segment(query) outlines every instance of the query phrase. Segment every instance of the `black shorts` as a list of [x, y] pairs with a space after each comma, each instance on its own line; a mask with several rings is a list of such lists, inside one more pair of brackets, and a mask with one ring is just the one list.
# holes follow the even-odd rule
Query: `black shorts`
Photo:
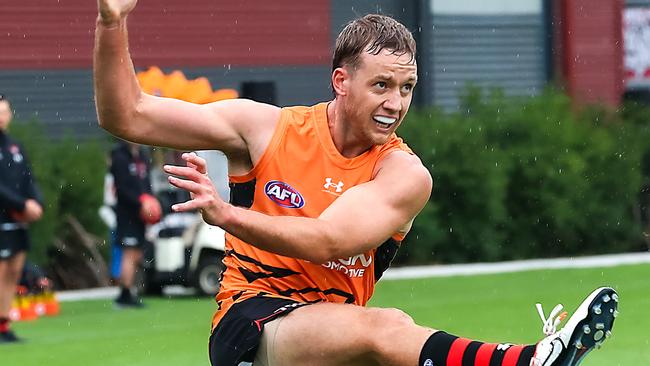
[[14, 256], [20, 252], [25, 252], [29, 250], [30, 246], [29, 240], [29, 236], [27, 230], [21, 229], [16, 230], [0, 231], [0, 260], [5, 260], [9, 259]]
[[209, 353], [211, 364], [215, 366], [236, 366], [241, 362], [253, 362], [265, 324], [273, 320], [286, 315], [297, 308], [309, 304], [295, 301], [277, 298], [257, 296], [235, 304], [230, 308], [214, 330], [209, 341]]
[[117, 243], [120, 247], [125, 248], [136, 248], [140, 249], [144, 247], [146, 239], [145, 238], [145, 228], [132, 226], [133, 227], [122, 228], [118, 227], [116, 231], [117, 239]]

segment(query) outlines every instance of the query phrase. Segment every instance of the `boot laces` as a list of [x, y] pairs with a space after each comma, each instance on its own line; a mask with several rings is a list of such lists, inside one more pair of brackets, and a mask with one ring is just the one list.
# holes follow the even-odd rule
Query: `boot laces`
[[561, 304], [556, 305], [550, 313], [548, 317], [545, 317], [541, 304], [537, 302], [536, 307], [539, 315], [543, 323], [543, 326], [542, 330], [545, 335], [548, 336], [555, 334], [557, 331], [557, 327], [568, 314], [567, 312], [561, 312], [563, 305]]

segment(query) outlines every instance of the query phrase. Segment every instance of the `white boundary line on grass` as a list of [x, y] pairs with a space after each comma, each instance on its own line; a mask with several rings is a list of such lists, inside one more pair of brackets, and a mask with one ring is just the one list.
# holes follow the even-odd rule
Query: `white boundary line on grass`
[[72, 290], [62, 291], [56, 292], [56, 297], [60, 302], [73, 301], [85, 300], [106, 299], [118, 297], [117, 296], [120, 290], [116, 287], [102, 287], [100, 288], [87, 289], [79, 290]]
[[[65, 302], [69, 301], [88, 300], [113, 299], [117, 297], [120, 291], [118, 287], [102, 287], [98, 288], [77, 290], [61, 291], [56, 293], [56, 296], [59, 301]], [[164, 295], [186, 295], [190, 294], [194, 291], [178, 285], [174, 285], [172, 286], [168, 286], [164, 288]]]
[[586, 268], [593, 268], [650, 263], [650, 252], [642, 252], [638, 253], [631, 253], [582, 257], [526, 260], [503, 262], [447, 265], [417, 266], [388, 269], [382, 278], [391, 280], [402, 279], [409, 279], [433, 277], [466, 276], [470, 275], [503, 273], [547, 269]]
[[[593, 268], [650, 263], [650, 252], [641, 252], [639, 253], [631, 253], [571, 258], [539, 259], [503, 262], [443, 265], [418, 266], [390, 268], [385, 273], [382, 279], [388, 280], [409, 279], [433, 277], [467, 276], [471, 275], [504, 273], [546, 269], [587, 268]], [[118, 294], [118, 288], [113, 287], [100, 288], [57, 292], [57, 300], [62, 301], [71, 301], [115, 298]]]

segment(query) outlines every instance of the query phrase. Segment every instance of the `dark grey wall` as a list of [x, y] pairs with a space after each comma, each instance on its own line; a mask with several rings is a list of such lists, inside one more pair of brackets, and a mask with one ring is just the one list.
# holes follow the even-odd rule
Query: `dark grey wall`
[[11, 100], [16, 113], [15, 120], [23, 121], [35, 118], [44, 124], [50, 136], [58, 138], [68, 131], [76, 136], [83, 137], [90, 137], [98, 134], [93, 97], [91, 71], [67, 71], [49, 70], [45, 71], [29, 70], [0, 70], [0, 92], [6, 94]]
[[[104, 132], [97, 126], [92, 86], [92, 74], [90, 70], [0, 70], [0, 93], [6, 94], [12, 101], [16, 114], [16, 119], [21, 121], [36, 118], [44, 124], [50, 136], [58, 139], [67, 132], [80, 138], [104, 137]], [[324, 66], [302, 67], [228, 68], [182, 69], [186, 76], [191, 79], [201, 76], [207, 77], [214, 88], [230, 88], [239, 89], [242, 82], [249, 81], [272, 81], [276, 83], [276, 100], [280, 106], [310, 104], [328, 99], [331, 95], [329, 90], [329, 68]]]
[[207, 68], [183, 70], [188, 78], [195, 78], [203, 75], [209, 79], [214, 89], [223, 88], [230, 88], [239, 89], [241, 83], [251, 81], [271, 81], [276, 83], [276, 103], [281, 106], [298, 105], [309, 105], [321, 101], [327, 100], [331, 95], [329, 87], [329, 69], [324, 66], [285, 66], [283, 67], [243, 68]]
[[650, 6], [650, 0], [626, 0], [626, 5], [629, 6]]

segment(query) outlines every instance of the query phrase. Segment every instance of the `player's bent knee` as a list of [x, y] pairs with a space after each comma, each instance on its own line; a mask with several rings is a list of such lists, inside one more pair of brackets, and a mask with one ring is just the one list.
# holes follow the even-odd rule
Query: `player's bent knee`
[[410, 328], [415, 326], [414, 320], [407, 314], [399, 309], [391, 308], [375, 308], [370, 310], [370, 322], [369, 326], [372, 332], [368, 332], [372, 338], [371, 347], [375, 353], [380, 354], [384, 351], [386, 347], [390, 347], [390, 343], [397, 337], [404, 334]]
[[389, 350], [394, 349], [394, 341], [408, 333], [415, 324], [412, 318], [401, 310], [393, 308], [369, 308], [366, 314], [367, 321], [365, 334], [367, 343], [365, 344], [366, 356], [373, 360], [373, 364], [383, 364], [386, 359], [386, 355]]
[[392, 308], [377, 308], [379, 309], [372, 309], [375, 310], [377, 314], [375, 315], [376, 319], [377, 325], [387, 327], [392, 327], [409, 326], [414, 324], [413, 319], [407, 314], [400, 309]]

